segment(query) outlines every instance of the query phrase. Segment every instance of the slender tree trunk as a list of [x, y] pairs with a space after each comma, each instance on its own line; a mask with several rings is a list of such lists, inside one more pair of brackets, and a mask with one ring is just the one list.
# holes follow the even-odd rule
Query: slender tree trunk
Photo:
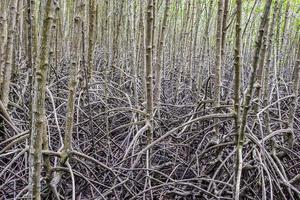
[[171, 68], [170, 79], [172, 80], [176, 78], [175, 76], [176, 72], [176, 56], [178, 51], [177, 51], [178, 49], [176, 45], [176, 39], [177, 33], [176, 35], [178, 21], [179, 5], [178, 1], [177, 0], [175, 4], [176, 6], [176, 7], [174, 15], [174, 19], [173, 24], [174, 22], [173, 28], [172, 39], [170, 43], [171, 43], [173, 48], [170, 47], [171, 50], [172, 48], [171, 63]]
[[138, 63], [138, 67], [137, 68], [138, 72], [137, 72], [140, 77], [144, 77], [140, 79], [142, 79], [142, 90], [144, 95], [142, 95], [142, 100], [145, 100], [146, 98], [146, 79], [144, 78], [145, 76], [146, 71], [145, 66], [145, 58], [144, 54], [145, 48], [144, 41], [145, 43], [145, 37], [144, 18], [144, 12], [143, 8], [144, 8], [143, 4], [143, 0], [140, 0], [139, 5], [139, 36], [138, 41], [139, 41], [137, 45], [139, 46], [139, 50], [137, 55], [139, 59], [137, 63]]
[[89, 127], [89, 131], [92, 136], [92, 151], [95, 152], [94, 133], [93, 123], [92, 114], [92, 110], [90, 100], [90, 90], [89, 85], [91, 81], [93, 72], [94, 49], [95, 35], [95, 24], [96, 4], [95, 0], [89, 0], [88, 13], [89, 22], [88, 33], [88, 43], [87, 60], [86, 81], [85, 89], [86, 91], [86, 96], [88, 107]]
[[[153, 6], [153, 2], [152, 0], [148, 0], [147, 3], [146, 19], [145, 34], [145, 61], [146, 77], [145, 75], [146, 83], [146, 102], [147, 122], [145, 123], [149, 123], [150, 127], [147, 132], [147, 142], [148, 146], [151, 142], [152, 144], [153, 136], [153, 129], [152, 125], [153, 115], [153, 83], [152, 79], [153, 75], [152, 68], [152, 39], [153, 17], [152, 10]], [[148, 149], [147, 154], [147, 163], [146, 165], [148, 169], [150, 166], [150, 152]]]
[[35, 22], [36, 24], [35, 5], [35, 0], [27, 0], [27, 5], [28, 30], [28, 51], [27, 49], [28, 57], [28, 69], [30, 66], [29, 73], [29, 81], [30, 99], [31, 105], [30, 103], [29, 117], [30, 122], [29, 127], [30, 131], [29, 148], [29, 178], [28, 183], [29, 187], [28, 191], [29, 195], [28, 194], [28, 199], [32, 199], [32, 184], [33, 170], [34, 140], [34, 124], [35, 120], [34, 119], [36, 111], [35, 104], [37, 104], [33, 101], [37, 100], [33, 97], [37, 94], [35, 94], [35, 89], [36, 85], [35, 84], [35, 80], [36, 66], [35, 66], [37, 54], [37, 32]]
[[[66, 119], [66, 125], [65, 132], [62, 149], [60, 163], [61, 166], [65, 166], [68, 161], [70, 153], [72, 149], [72, 142], [74, 123], [74, 112], [76, 92], [78, 81], [79, 66], [80, 38], [80, 33], [82, 16], [83, 4], [79, 0], [74, 1], [74, 10], [76, 11], [72, 19], [70, 19], [71, 23], [70, 23], [72, 27], [69, 28], [71, 32], [70, 45], [70, 57], [71, 55], [69, 69], [70, 74], [68, 90], [67, 110]], [[59, 199], [57, 192], [57, 186], [61, 179], [62, 174], [59, 172], [54, 175], [51, 181], [51, 186], [53, 191], [56, 198]]]
[[156, 104], [158, 109], [159, 109], [161, 94], [161, 84], [162, 66], [162, 56], [164, 49], [165, 40], [165, 36], [167, 21], [168, 14], [169, 8], [169, 0], [166, 0], [165, 3], [165, 8], [163, 20], [158, 44], [157, 49], [157, 53], [156, 72], [156, 83], [154, 91], [155, 91], [154, 101]]
[[96, 4], [95, 0], [89, 0], [89, 21], [88, 44], [88, 67], [87, 74], [88, 72], [87, 81], [87, 86], [92, 76], [93, 66], [93, 59], [94, 45], [95, 39], [94, 41], [95, 35], [95, 9]]
[[[17, 6], [17, 0], [11, 0], [10, 3], [8, 23], [8, 25], [7, 30], [8, 28], [7, 34], [5, 54], [5, 61], [4, 68], [3, 81], [1, 85], [1, 100], [3, 103], [4, 107], [7, 107], [9, 101], [10, 85], [12, 72], [13, 62], [14, 40], [15, 28], [16, 24]], [[1, 68], [0, 71], [1, 73]]]
[[290, 3], [291, 2], [287, 1], [283, 24], [282, 33], [280, 44], [279, 55], [278, 66], [279, 64], [278, 76], [283, 75], [283, 65], [282, 67], [284, 56], [285, 58], [284, 49], [286, 48], [285, 46], [287, 34], [287, 29], [289, 21], [289, 15]]
[[[264, 65], [264, 74], [262, 90], [262, 95], [263, 95], [262, 99], [263, 103], [263, 107], [265, 107], [268, 105], [269, 101], [270, 92], [269, 89], [269, 80], [271, 64], [272, 53], [273, 45], [273, 41], [274, 31], [277, 15], [278, 5], [278, 1], [276, 0], [274, 4], [274, 8], [273, 12], [272, 21], [270, 27], [270, 29], [268, 35], [268, 45], [267, 50], [266, 61]], [[268, 135], [271, 131], [270, 122], [269, 111], [268, 108], [264, 114], [264, 122], [267, 130], [267, 134], [265, 135]]]
[[[8, 12], [6, 11], [8, 6], [7, 5], [7, 1], [4, 1], [1, 5], [0, 26], [0, 36], [1, 40], [0, 49], [0, 93], [1, 91], [1, 87], [3, 80], [3, 73], [5, 62], [5, 49], [7, 37], [7, 24], [8, 18], [7, 14]], [[0, 96], [1, 98], [1, 94]]]
[[[293, 75], [292, 79], [293, 87], [293, 97], [289, 107], [289, 114], [288, 125], [291, 130], [293, 130], [294, 121], [294, 117], [296, 112], [297, 105], [299, 98], [300, 79], [300, 40], [299, 38], [298, 45], [298, 49], [297, 58], [294, 67]], [[290, 148], [293, 146], [295, 138], [294, 139], [294, 134], [293, 132], [287, 136], [287, 141]]]
[[193, 31], [195, 27], [195, 17], [196, 7], [195, 5], [196, 1], [194, 0], [192, 0], [192, 10], [191, 17], [189, 25], [189, 32], [187, 33], [189, 36], [189, 40], [187, 46], [188, 51], [187, 54], [187, 63], [186, 61], [187, 68], [186, 81], [187, 87], [191, 89], [193, 76], [192, 72], [193, 70], [192, 58], [193, 54], [192, 52], [193, 48], [193, 40], [196, 38], [193, 38]]
[[38, 63], [36, 72], [35, 76], [36, 80], [36, 89], [35, 100], [32, 102], [35, 102], [36, 111], [34, 119], [34, 141], [33, 148], [34, 146], [33, 159], [33, 172], [32, 176], [33, 186], [32, 195], [33, 199], [38, 200], [42, 199], [40, 195], [41, 187], [40, 180], [41, 174], [42, 152], [42, 138], [45, 133], [45, 97], [46, 83], [48, 63], [49, 43], [49, 37], [50, 29], [52, 21], [52, 14], [51, 16], [52, 8], [52, 0], [47, 0], [45, 7], [45, 12], [43, 20], [43, 25], [41, 39], [41, 48], [40, 53], [38, 57]]
[[214, 73], [214, 105], [217, 107], [221, 106], [220, 105], [220, 93], [222, 85], [221, 81], [221, 68], [222, 60], [221, 62], [222, 40], [222, 32], [223, 12], [223, 0], [219, 0], [218, 3], [217, 27], [216, 38], [216, 55]]
[[[197, 85], [199, 89], [200, 90], [202, 86], [203, 80], [202, 76], [205, 64], [205, 56], [209, 56], [209, 36], [209, 31], [212, 14], [213, 0], [210, 0], [209, 5], [209, 7], [207, 13], [205, 27], [203, 38], [203, 45], [201, 59], [201, 63], [199, 69], [197, 84]], [[210, 69], [208, 65], [208, 74], [210, 77]]]
[[237, 11], [236, 15], [235, 42], [235, 57], [234, 70], [235, 74], [234, 95], [234, 108], [236, 116], [235, 117], [236, 142], [237, 149], [236, 160], [235, 180], [234, 185], [235, 183], [234, 198], [235, 200], [239, 200], [240, 179], [241, 177], [238, 167], [242, 161], [242, 148], [238, 146], [240, 137], [239, 132], [241, 124], [240, 115], [240, 94], [241, 86], [240, 88], [241, 78], [241, 74], [240, 76], [241, 70], [241, 56], [242, 46], [241, 48], [242, 42], [241, 33], [242, 11], [242, 0], [236, 0]]
[[259, 28], [259, 31], [257, 36], [257, 40], [256, 40], [254, 53], [252, 66], [252, 70], [250, 76], [250, 80], [249, 85], [246, 91], [245, 97], [243, 105], [243, 111], [241, 121], [242, 119], [238, 132], [238, 138], [236, 143], [237, 147], [237, 157], [236, 168], [235, 189], [234, 198], [235, 200], [239, 200], [239, 195], [240, 185], [243, 163], [242, 155], [242, 151], [245, 139], [245, 132], [248, 112], [250, 108], [250, 104], [251, 102], [255, 79], [257, 71], [258, 64], [262, 42], [263, 37], [264, 33], [264, 29], [266, 25], [268, 16], [269, 16], [271, 4], [272, 0], [267, 0], [265, 6], [264, 11]]
[[[184, 10], [184, 14], [181, 21], [182, 24], [181, 25], [182, 27], [180, 33], [179, 39], [180, 57], [182, 61], [179, 64], [178, 71], [173, 75], [176, 77], [175, 88], [175, 94], [174, 98], [175, 102], [177, 102], [180, 91], [180, 85], [181, 81], [185, 79], [184, 74], [185, 76], [187, 66], [185, 66], [186, 62], [186, 56], [185, 56], [187, 52], [186, 49], [187, 36], [186, 35], [188, 26], [190, 19], [190, 9], [191, 5], [190, 0], [189, 0], [185, 2]], [[179, 5], [180, 7], [180, 2]]]
[[[223, 11], [223, 7], [224, 3], [223, 0], [219, 0], [218, 3], [217, 23], [216, 34], [216, 54], [214, 72], [214, 89], [213, 94], [214, 92], [213, 103], [214, 107], [219, 108], [220, 106], [221, 93], [222, 85], [222, 39], [222, 35]], [[214, 131], [213, 138], [210, 140], [217, 141], [218, 141], [219, 133], [219, 126], [217, 125], [215, 126], [214, 127]], [[219, 120], [220, 119], [215, 119], [214, 123], [218, 124]]]
[[268, 17], [265, 28], [264, 29], [263, 43], [260, 56], [258, 57], [260, 58], [258, 66], [257, 73], [256, 82], [254, 86], [255, 92], [254, 96], [257, 100], [255, 105], [254, 108], [254, 112], [257, 113], [260, 107], [260, 102], [262, 83], [262, 79], [264, 71], [263, 69], [265, 61], [266, 54], [267, 48], [267, 44], [268, 40], [267, 38], [268, 34], [268, 30], [269, 26], [268, 25], [269, 19]]
[[138, 84], [138, 71], [137, 66], [138, 68], [137, 61], [137, 48], [138, 44], [136, 34], [136, 11], [137, 5], [136, 7], [136, 2], [133, 2], [130, 8], [130, 19], [131, 23], [130, 30], [131, 28], [131, 33], [130, 38], [131, 36], [130, 42], [131, 40], [132, 56], [132, 65], [133, 84], [133, 94], [135, 107], [138, 107], [139, 103]]
[[[200, 76], [200, 66], [196, 65], [196, 57], [199, 50], [198, 47], [198, 39], [199, 27], [201, 24], [201, 16], [203, 12], [203, 10], [201, 7], [201, 3], [197, 2], [196, 3], [196, 13], [195, 18], [196, 16], [195, 23], [194, 35], [193, 37], [194, 39], [193, 44], [193, 48], [192, 53], [193, 51], [192, 62], [192, 67], [193, 71], [191, 73], [195, 74], [194, 75], [194, 84], [192, 84], [192, 88], [198, 89], [198, 80]], [[201, 55], [200, 53], [199, 55]]]
[[[69, 89], [67, 104], [67, 110], [66, 127], [66, 131], [64, 139], [63, 153], [62, 158], [62, 159], [64, 163], [68, 156], [68, 154], [71, 150], [72, 134], [73, 133], [74, 109], [76, 93], [76, 90], [78, 81], [79, 63], [80, 33], [81, 16], [80, 14], [76, 14], [72, 20], [71, 18], [72, 26], [73, 26], [71, 30], [71, 53], [70, 51], [71, 58], [69, 70], [70, 72], [69, 86], [68, 91]], [[78, 10], [78, 7], [80, 7], [83, 5], [80, 5], [79, 0], [74, 1], [75, 10]], [[78, 13], [80, 12], [76, 12], [74, 13]]]
[[[224, 7], [222, 23], [222, 31], [221, 48], [221, 66], [225, 67], [224, 66], [225, 60], [225, 56], [226, 40], [227, 26], [228, 6], [229, 8], [229, 0], [224, 0]], [[222, 80], [222, 77], [221, 78]]]

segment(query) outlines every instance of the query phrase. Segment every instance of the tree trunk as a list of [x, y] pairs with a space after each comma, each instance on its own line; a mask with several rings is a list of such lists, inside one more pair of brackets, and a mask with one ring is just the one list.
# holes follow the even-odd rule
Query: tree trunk
[[263, 37], [264, 33], [264, 29], [266, 25], [268, 16], [269, 16], [271, 4], [272, 0], [267, 0], [265, 6], [263, 15], [260, 22], [259, 31], [257, 36], [253, 59], [252, 68], [252, 70], [250, 76], [250, 82], [245, 94], [243, 106], [242, 120], [238, 131], [238, 138], [236, 143], [237, 147], [237, 154], [236, 169], [235, 188], [235, 192], [234, 196], [235, 200], [239, 200], [239, 194], [241, 177], [243, 164], [242, 153], [243, 146], [245, 141], [245, 132], [248, 112], [250, 108], [250, 104], [251, 102], [255, 79], [257, 71], [258, 64], [262, 42]]
[[47, 0], [45, 7], [45, 14], [44, 14], [42, 31], [41, 40], [41, 48], [40, 53], [38, 57], [38, 63], [36, 72], [35, 76], [36, 80], [36, 93], [34, 99], [36, 111], [34, 119], [34, 142], [33, 146], [34, 150], [33, 154], [33, 170], [32, 179], [33, 183], [32, 198], [36, 200], [40, 200], [41, 198], [40, 194], [41, 190], [41, 186], [40, 182], [42, 161], [42, 138], [45, 133], [45, 99], [46, 83], [48, 63], [49, 43], [49, 37], [50, 29], [52, 21], [52, 14], [51, 16], [52, 8], [52, 0]]
[[222, 85], [221, 78], [221, 68], [222, 60], [221, 62], [222, 40], [222, 32], [223, 12], [223, 0], [219, 0], [218, 3], [217, 27], [216, 38], [216, 55], [214, 73], [214, 103], [215, 107], [219, 107], [220, 105], [220, 94]]
[[167, 21], [169, 6], [169, 0], [166, 0], [165, 3], [165, 8], [162, 25], [157, 48], [157, 52], [156, 71], [156, 82], [154, 91], [155, 91], [154, 101], [156, 104], [158, 109], [159, 109], [161, 94], [161, 84], [162, 66], [162, 56], [164, 49], [165, 37], [165, 33], [166, 29]]
[[[7, 30], [8, 28], [7, 34], [5, 54], [4, 72], [3, 77], [3, 82], [1, 83], [1, 101], [2, 101], [5, 108], [7, 107], [9, 101], [10, 85], [12, 72], [13, 62], [14, 57], [13, 59], [14, 44], [15, 46], [14, 40], [15, 28], [16, 24], [17, 6], [17, 0], [11, 0], [10, 3], [8, 23]], [[0, 68], [0, 72], [2, 71]]]

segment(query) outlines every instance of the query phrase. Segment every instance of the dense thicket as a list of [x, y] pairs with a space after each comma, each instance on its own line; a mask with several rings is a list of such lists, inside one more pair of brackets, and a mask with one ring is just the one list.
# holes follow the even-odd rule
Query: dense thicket
[[282, 0], [67, 0], [2, 0], [0, 7], [0, 199], [181, 199], [230, 199], [295, 200], [300, 199], [300, 131], [299, 91], [300, 67], [300, 1]]

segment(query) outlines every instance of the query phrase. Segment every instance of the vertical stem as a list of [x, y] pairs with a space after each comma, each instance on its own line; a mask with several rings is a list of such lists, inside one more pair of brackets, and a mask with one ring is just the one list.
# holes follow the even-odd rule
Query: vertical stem
[[[268, 45], [267, 50], [266, 61], [264, 67], [264, 74], [262, 90], [262, 95], [263, 95], [262, 99], [263, 103], [263, 107], [265, 107], [268, 105], [269, 101], [269, 93], [270, 95], [269, 88], [269, 76], [271, 60], [272, 49], [275, 24], [277, 16], [278, 5], [278, 1], [276, 0], [274, 5], [274, 9], [271, 23], [270, 28], [268, 35]], [[269, 121], [269, 117], [268, 108], [264, 114], [264, 122], [266, 125], [267, 129], [267, 133], [269, 134], [271, 130]]]
[[[80, 32], [81, 17], [79, 14], [75, 14], [71, 21], [72, 30], [71, 35], [71, 51], [70, 49], [71, 60], [69, 68], [70, 73], [69, 86], [68, 91], [69, 89], [67, 104], [67, 110], [66, 127], [66, 131], [64, 139], [63, 155], [62, 158], [63, 160], [67, 158], [68, 154], [71, 149], [72, 136], [73, 130], [74, 113], [74, 109], [76, 93], [76, 89], [78, 81], [78, 77], [77, 76], [79, 69], [79, 60], [80, 36], [79, 38]], [[78, 0], [76, 1], [75, 2], [75, 7], [76, 11], [79, 6]]]
[[89, 18], [88, 45], [88, 53], [87, 57], [88, 61], [88, 64], [86, 72], [86, 95], [88, 106], [89, 126], [89, 130], [92, 137], [92, 149], [93, 153], [95, 151], [94, 136], [94, 132], [92, 118], [92, 112], [91, 108], [90, 99], [89, 84], [91, 80], [92, 76], [93, 68], [93, 63], [94, 43], [94, 39], [95, 19], [95, 0], [89, 0], [88, 14]]
[[221, 60], [222, 66], [224, 65], [224, 61], [225, 49], [226, 44], [225, 40], [227, 31], [227, 19], [229, 3], [229, 0], [224, 0], [224, 7], [222, 23], [222, 31], [221, 48]]
[[[152, 84], [153, 86], [152, 79], [153, 75], [152, 74], [152, 36], [153, 20], [152, 9], [153, 5], [153, 1], [152, 0], [148, 0], [147, 7], [146, 15], [145, 38], [145, 50], [146, 48], [145, 55], [145, 61], [146, 77], [145, 75], [146, 83], [146, 103], [147, 121], [150, 125], [150, 127], [148, 131], [147, 132], [147, 144], [148, 144], [152, 143], [153, 137], [153, 128], [151, 124], [152, 124], [153, 116], [153, 97]], [[147, 153], [149, 159], [150, 157], [150, 151], [148, 149]], [[150, 164], [150, 163], [151, 162], [147, 163], [148, 168]]]
[[3, 82], [1, 83], [1, 100], [3, 103], [4, 107], [7, 107], [9, 100], [9, 94], [11, 78], [12, 73], [13, 59], [13, 53], [15, 44], [14, 41], [15, 28], [16, 24], [17, 8], [17, 0], [11, 0], [10, 3], [9, 13], [10, 13], [8, 22], [8, 26], [7, 29], [8, 29], [6, 37], [7, 37], [6, 41], [5, 58], [4, 69]]
[[268, 25], [269, 19], [268, 17], [266, 25], [264, 29], [263, 44], [262, 46], [260, 58], [257, 71], [256, 83], [254, 87], [255, 87], [255, 98], [257, 98], [257, 101], [254, 107], [255, 114], [256, 113], [257, 113], [260, 106], [261, 87], [262, 83], [262, 79], [264, 70], [263, 69], [265, 61], [266, 53], [267, 49], [267, 45], [268, 39], [267, 40], [268, 32]]
[[238, 130], [238, 134], [236, 142], [237, 150], [236, 175], [235, 173], [235, 189], [234, 198], [235, 200], [239, 200], [239, 195], [241, 176], [243, 164], [242, 155], [242, 151], [245, 139], [245, 132], [247, 120], [248, 112], [250, 108], [250, 102], [251, 102], [255, 79], [257, 71], [258, 64], [262, 42], [263, 37], [264, 33], [264, 29], [266, 25], [268, 16], [269, 16], [271, 4], [272, 0], [267, 0], [266, 2], [264, 11], [259, 28], [259, 31], [257, 36], [257, 40], [256, 40], [254, 53], [252, 66], [252, 70], [250, 76], [250, 80], [249, 85], [246, 92], [243, 107], [242, 120]]
[[[293, 85], [293, 93], [294, 97], [293, 97], [289, 107], [289, 115], [288, 124], [289, 128], [293, 130], [293, 126], [295, 111], [296, 113], [297, 103], [299, 99], [300, 77], [300, 40], [299, 38], [298, 45], [298, 49], [297, 58], [295, 63], [292, 81]], [[287, 140], [289, 147], [292, 147], [294, 142], [294, 134], [292, 133], [288, 136]]]
[[233, 199], [238, 200], [239, 198], [240, 181], [240, 176], [238, 167], [242, 161], [242, 148], [238, 146], [240, 137], [238, 133], [239, 133], [240, 125], [241, 121], [240, 120], [240, 87], [241, 79], [240, 81], [241, 75], [240, 76], [241, 68], [241, 47], [242, 43], [241, 32], [242, 10], [242, 0], [236, 0], [237, 11], [236, 16], [236, 26], [235, 49], [235, 58], [234, 69], [235, 75], [234, 96], [234, 109], [236, 114], [235, 121], [235, 129], [237, 133], [236, 136], [236, 143], [237, 147], [239, 147], [237, 150], [236, 162], [235, 181], [235, 189], [234, 194], [235, 198]]
[[1, 87], [3, 80], [3, 73], [5, 62], [5, 50], [6, 42], [7, 36], [6, 38], [7, 32], [7, 22], [8, 14], [6, 10], [7, 10], [7, 1], [3, 1], [5, 2], [2, 4], [1, 4], [0, 27], [0, 38], [2, 42], [1, 41], [0, 50], [0, 93], [1, 91]]
[[93, 52], [94, 48], [95, 26], [95, 0], [89, 0], [89, 30], [88, 35], [89, 38], [88, 43], [88, 69], [87, 86], [92, 76], [93, 66]]
[[221, 63], [222, 39], [222, 32], [223, 12], [223, 0], [219, 0], [218, 3], [218, 14], [217, 23], [216, 42], [216, 52], [214, 76], [214, 85], [215, 83], [214, 90], [214, 104], [217, 108], [218, 107], [220, 106], [220, 101], [221, 81], [221, 67], [222, 61]]
[[162, 62], [162, 56], [164, 48], [165, 36], [166, 27], [168, 14], [169, 6], [169, 0], [166, 0], [165, 3], [165, 9], [164, 14], [161, 31], [160, 33], [159, 40], [157, 48], [157, 53], [156, 72], [156, 80], [154, 101], [157, 105], [157, 106], [159, 110], [161, 91], [161, 83], [162, 67], [161, 67], [163, 63]]
[[41, 199], [40, 193], [41, 187], [40, 181], [42, 156], [41, 152], [42, 150], [42, 138], [45, 133], [45, 97], [46, 83], [48, 63], [49, 43], [49, 34], [52, 21], [51, 10], [52, 12], [52, 0], [47, 0], [45, 7], [45, 13], [43, 19], [43, 25], [41, 39], [41, 48], [40, 53], [38, 59], [38, 63], [37, 70], [35, 75], [36, 81], [36, 93], [34, 102], [36, 103], [35, 108], [36, 106], [36, 111], [34, 119], [34, 140], [33, 172], [32, 176], [33, 184], [33, 188], [32, 195], [33, 199], [37, 200]]

